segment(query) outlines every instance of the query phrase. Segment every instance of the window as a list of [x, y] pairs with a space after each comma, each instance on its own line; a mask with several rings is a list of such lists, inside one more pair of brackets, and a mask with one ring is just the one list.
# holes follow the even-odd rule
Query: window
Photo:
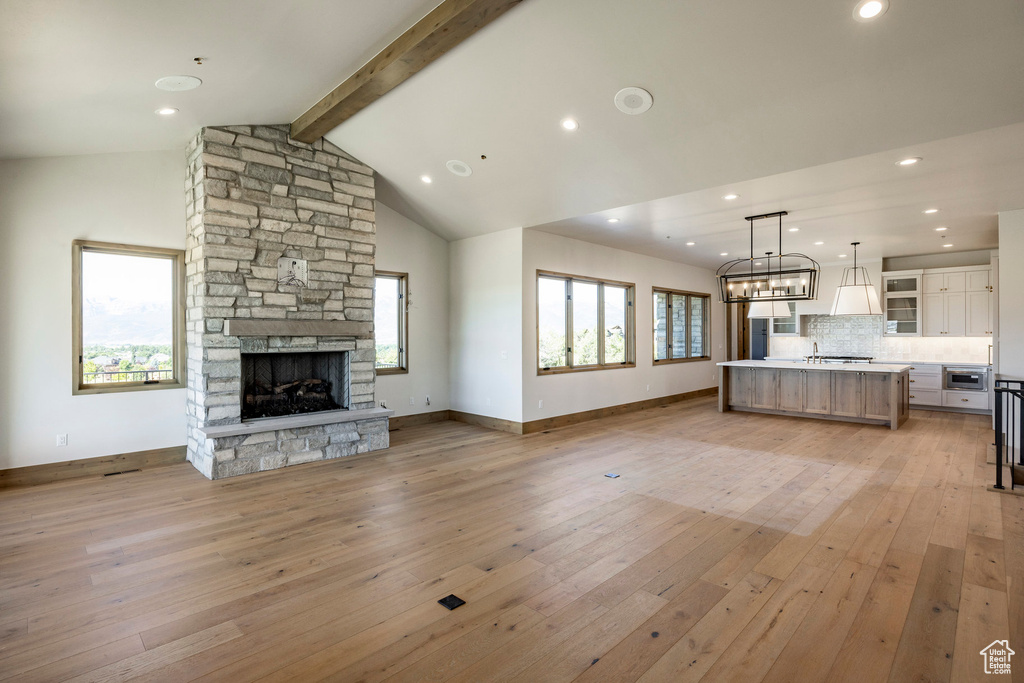
[[375, 364], [378, 374], [394, 374], [408, 372], [407, 355], [407, 312], [408, 276], [404, 273], [378, 271], [375, 278], [374, 329], [376, 351]]
[[538, 271], [537, 287], [538, 323], [538, 374], [635, 366], [634, 355], [634, 284], [542, 272]]
[[73, 394], [86, 394], [184, 387], [185, 363], [184, 338], [184, 251], [178, 250], [140, 247], [75, 240], [73, 244]]
[[655, 363], [674, 362], [709, 359], [709, 309], [710, 295], [706, 294], [655, 288], [653, 292], [653, 358]]

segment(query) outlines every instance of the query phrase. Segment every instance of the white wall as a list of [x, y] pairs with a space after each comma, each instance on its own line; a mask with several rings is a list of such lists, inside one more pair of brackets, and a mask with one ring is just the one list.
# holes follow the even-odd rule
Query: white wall
[[[408, 273], [409, 290], [408, 329], [408, 351], [409, 373], [396, 375], [377, 375], [375, 395], [378, 404], [382, 401], [398, 415], [448, 410], [449, 405], [448, 308], [448, 245], [446, 241], [377, 201], [376, 207], [377, 235], [376, 269]], [[430, 396], [430, 406], [426, 405], [426, 396]]]
[[1008, 378], [1024, 378], [1024, 266], [1024, 209], [999, 213], [999, 276], [998, 288], [999, 292], [998, 355], [999, 363], [997, 372]]
[[918, 256], [884, 258], [883, 263], [883, 271], [894, 271], [930, 268], [938, 268], [981, 265], [989, 265], [997, 250], [975, 250], [970, 251], [922, 255]]
[[450, 287], [450, 407], [454, 410], [519, 422], [523, 420], [522, 390], [523, 366], [523, 229], [517, 228], [454, 242], [449, 245]]
[[[181, 151], [0, 161], [0, 406], [0, 469], [181, 445], [185, 443], [185, 389], [72, 396], [71, 332], [71, 242], [75, 238], [184, 249], [184, 159]], [[56, 434], [69, 434], [68, 447], [55, 447]]]
[[[716, 278], [711, 271], [528, 229], [524, 234], [522, 279], [523, 361], [523, 422], [714, 387], [717, 383], [717, 363], [725, 359], [725, 311], [718, 299]], [[636, 285], [636, 368], [537, 376], [536, 270], [543, 270], [630, 282]], [[711, 297], [711, 361], [654, 365], [652, 356], [653, 342], [653, 303], [652, 290], [654, 286], [709, 293]], [[538, 407], [540, 399], [545, 403], [543, 408]]]

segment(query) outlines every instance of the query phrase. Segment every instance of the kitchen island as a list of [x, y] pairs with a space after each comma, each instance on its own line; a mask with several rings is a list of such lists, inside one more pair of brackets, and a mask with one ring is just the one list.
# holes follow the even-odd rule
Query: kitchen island
[[879, 364], [820, 364], [805, 362], [743, 360], [719, 363], [719, 412], [735, 410], [885, 425], [895, 430], [909, 418], [909, 365]]

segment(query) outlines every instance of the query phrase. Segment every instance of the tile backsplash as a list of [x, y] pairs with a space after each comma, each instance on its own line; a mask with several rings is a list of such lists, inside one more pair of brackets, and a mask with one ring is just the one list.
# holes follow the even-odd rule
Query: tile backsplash
[[987, 363], [991, 337], [882, 337], [882, 316], [838, 316], [815, 315], [802, 317], [803, 337], [770, 337], [770, 356], [784, 358], [810, 355], [813, 343], [817, 341], [819, 353], [823, 355], [843, 355], [870, 356], [876, 359], [897, 361]]

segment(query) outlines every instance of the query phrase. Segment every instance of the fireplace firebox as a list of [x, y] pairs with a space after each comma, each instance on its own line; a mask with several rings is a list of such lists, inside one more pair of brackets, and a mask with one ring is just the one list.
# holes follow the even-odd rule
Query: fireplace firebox
[[349, 360], [348, 351], [241, 353], [241, 417], [243, 421], [349, 408]]

